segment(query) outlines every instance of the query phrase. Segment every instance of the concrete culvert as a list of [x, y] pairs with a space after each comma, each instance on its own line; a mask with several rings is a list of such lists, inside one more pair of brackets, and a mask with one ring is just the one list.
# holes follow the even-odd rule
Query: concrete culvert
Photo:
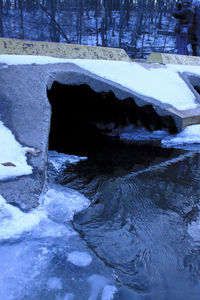
[[52, 107], [51, 128], [49, 138], [49, 149], [71, 154], [84, 155], [97, 148], [109, 139], [112, 139], [105, 134], [116, 128], [126, 126], [132, 124], [137, 127], [144, 127], [151, 131], [156, 130], [160, 130], [166, 128], [173, 132], [177, 131], [172, 117], [160, 117], [155, 111], [152, 105], [141, 106], [137, 106], [133, 98], [127, 98], [123, 100], [119, 100], [112, 91], [104, 92], [96, 92], [90, 88], [88, 84], [70, 85], [66, 85], [55, 81], [47, 92], [48, 98]]

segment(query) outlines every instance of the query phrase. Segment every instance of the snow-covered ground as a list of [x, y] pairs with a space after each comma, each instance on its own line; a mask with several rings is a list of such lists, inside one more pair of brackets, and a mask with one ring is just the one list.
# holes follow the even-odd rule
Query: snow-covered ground
[[9, 65], [28, 64], [67, 63], [73, 63], [93, 73], [118, 83], [142, 95], [151, 97], [163, 103], [167, 103], [180, 110], [184, 110], [194, 108], [198, 105], [195, 101], [195, 97], [187, 85], [178, 74], [187, 71], [200, 75], [200, 67], [192, 66], [171, 65], [167, 65], [166, 68], [156, 68], [148, 70], [140, 65], [134, 62], [113, 61], [103, 60], [63, 59], [50, 57], [14, 55], [0, 55], [0, 62]]

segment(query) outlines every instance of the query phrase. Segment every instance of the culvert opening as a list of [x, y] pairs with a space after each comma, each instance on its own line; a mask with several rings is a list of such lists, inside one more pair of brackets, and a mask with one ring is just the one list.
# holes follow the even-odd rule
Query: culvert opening
[[104, 144], [117, 139], [116, 137], [111, 137], [107, 135], [114, 129], [132, 124], [136, 127], [144, 127], [150, 131], [167, 129], [171, 132], [176, 132], [176, 127], [173, 119], [169, 116], [160, 117], [151, 105], [147, 105], [142, 107], [137, 106], [133, 98], [127, 98], [123, 100], [119, 100], [112, 91], [106, 92], [96, 92], [90, 88], [87, 84], [71, 85], [65, 85], [55, 81], [50, 89], [46, 92], [52, 108], [51, 127], [49, 137], [49, 150], [54, 150], [65, 153], [80, 155], [88, 155], [88, 153], [96, 151]]

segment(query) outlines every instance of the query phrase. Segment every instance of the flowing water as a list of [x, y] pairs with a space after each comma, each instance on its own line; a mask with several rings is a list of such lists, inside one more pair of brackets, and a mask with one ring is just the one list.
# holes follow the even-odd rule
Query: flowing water
[[91, 205], [86, 209], [76, 214], [73, 223], [74, 227], [86, 242], [88, 246], [102, 262], [113, 271], [118, 289], [114, 299], [167, 299], [171, 300], [180, 299], [200, 299], [200, 262], [199, 249], [200, 234], [199, 219], [200, 183], [200, 156], [198, 151], [194, 152], [182, 150], [162, 149], [157, 147], [125, 145], [114, 143], [89, 155], [87, 160], [83, 160], [76, 164], [69, 165], [58, 174], [57, 181], [61, 184], [76, 189], [90, 199]]

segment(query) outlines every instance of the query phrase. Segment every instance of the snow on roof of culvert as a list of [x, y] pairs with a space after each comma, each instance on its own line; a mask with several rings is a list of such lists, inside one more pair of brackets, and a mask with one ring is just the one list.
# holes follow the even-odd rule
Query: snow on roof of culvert
[[180, 110], [194, 109], [197, 105], [195, 102], [195, 96], [187, 85], [178, 73], [185, 72], [191, 72], [200, 76], [200, 67], [192, 66], [172, 65], [168, 65], [164, 68], [157, 68], [147, 69], [135, 62], [114, 61], [104, 60], [71, 59], [56, 58], [44, 56], [6, 55], [0, 55], [0, 63], [4, 63], [9, 65], [30, 64], [41, 64], [64, 63], [73, 63], [99, 76], [115, 82], [139, 94], [153, 98], [160, 101], [171, 105]]

